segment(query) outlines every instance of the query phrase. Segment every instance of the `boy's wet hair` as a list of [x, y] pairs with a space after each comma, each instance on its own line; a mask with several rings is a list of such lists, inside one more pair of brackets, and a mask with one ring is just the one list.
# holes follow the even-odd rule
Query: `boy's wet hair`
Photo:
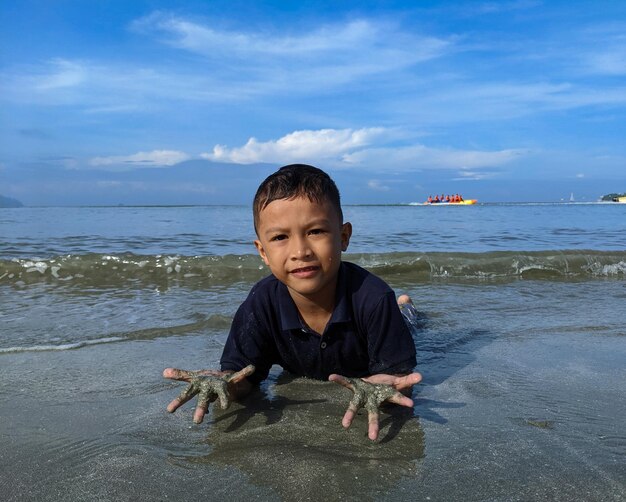
[[333, 180], [322, 170], [313, 166], [304, 164], [290, 164], [282, 167], [263, 181], [256, 192], [253, 203], [253, 213], [255, 230], [258, 234], [259, 213], [275, 200], [287, 200], [302, 196], [307, 198], [311, 201], [320, 204], [328, 201], [337, 212], [341, 223], [343, 223], [343, 216], [341, 207], [339, 190]]

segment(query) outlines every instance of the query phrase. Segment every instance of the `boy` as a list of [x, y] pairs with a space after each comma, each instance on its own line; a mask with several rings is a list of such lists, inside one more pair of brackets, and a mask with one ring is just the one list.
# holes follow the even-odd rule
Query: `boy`
[[[210, 402], [219, 397], [223, 406], [228, 404], [228, 396], [240, 397], [248, 393], [252, 386], [265, 379], [272, 365], [277, 364], [295, 375], [332, 381], [354, 390], [354, 397], [342, 421], [343, 427], [349, 427], [358, 409], [365, 405], [369, 419], [369, 437], [374, 440], [378, 435], [378, 406], [385, 400], [409, 407], [414, 403], [398, 391], [409, 389], [421, 380], [421, 374], [411, 372], [416, 363], [414, 343], [391, 289], [380, 279], [356, 265], [341, 261], [341, 253], [347, 249], [352, 231], [351, 223], [344, 223], [337, 187], [326, 173], [312, 166], [297, 164], [283, 167], [264, 181], [257, 190], [253, 205], [254, 222], [257, 238], [254, 243], [260, 256], [272, 273], [253, 287], [248, 297], [237, 311], [221, 359], [221, 371], [187, 372], [170, 368], [164, 371], [164, 377], [191, 382], [190, 386], [167, 407], [171, 413], [196, 394], [200, 395], [193, 419], [200, 424]], [[405, 296], [399, 300], [411, 308], [410, 300]]]

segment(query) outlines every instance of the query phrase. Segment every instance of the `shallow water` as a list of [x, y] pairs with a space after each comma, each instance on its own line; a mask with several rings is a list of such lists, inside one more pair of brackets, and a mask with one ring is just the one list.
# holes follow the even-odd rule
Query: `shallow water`
[[[413, 390], [413, 409], [386, 408], [379, 442], [367, 440], [366, 416], [359, 415], [349, 431], [341, 427], [341, 418], [350, 394], [332, 383], [290, 379], [277, 368], [258, 392], [227, 410], [214, 409], [203, 425], [192, 425], [189, 405], [171, 416], [163, 409], [182, 387], [160, 377], [166, 365], [193, 369], [217, 366], [232, 316], [254, 281], [265, 273], [256, 259], [234, 243], [219, 249], [206, 234], [172, 242], [171, 235], [182, 235], [172, 222], [180, 222], [180, 209], [130, 208], [127, 228], [105, 221], [120, 208], [72, 208], [59, 210], [55, 217], [70, 237], [55, 234], [42, 210], [43, 227], [28, 241], [17, 241], [30, 232], [21, 216], [7, 227], [6, 215], [1, 227], [7, 238], [0, 263], [0, 331], [0, 489], [4, 500], [152, 500], [206, 498], [277, 500], [624, 500], [626, 496], [626, 306], [626, 243], [589, 247], [589, 235], [610, 237], [626, 223], [612, 206], [568, 206], [519, 208], [483, 208], [494, 222], [479, 231], [484, 238], [467, 254], [446, 245], [437, 246], [437, 253], [407, 244], [435, 223], [426, 218], [407, 224], [406, 235], [400, 236], [398, 218], [407, 210], [429, 215], [430, 208], [354, 208], [353, 220], [383, 232], [369, 247], [364, 238], [349, 257], [377, 272], [398, 291], [411, 294], [422, 316], [414, 335], [423, 382]], [[512, 210], [508, 228], [518, 226], [518, 235], [529, 235], [543, 227], [548, 235], [506, 247], [501, 221]], [[235, 226], [234, 238], [244, 240], [242, 208], [213, 210]], [[471, 218], [459, 208], [437, 208], [460, 220], [458, 228], [472, 228]], [[571, 228], [584, 228], [580, 235], [545, 228]], [[51, 273], [67, 253], [71, 262]], [[127, 251], [135, 253], [126, 265], [120, 262]], [[184, 233], [198, 235], [196, 222]], [[556, 221], [580, 213], [575, 222]], [[387, 240], [393, 253], [378, 249]], [[543, 220], [525, 223], [525, 215]]]
[[[486, 500], [554, 500], [570, 500], [584, 493], [584, 500], [622, 500], [624, 495], [626, 444], [624, 300], [626, 293], [623, 281], [589, 281], [573, 285], [567, 282], [519, 281], [502, 285], [473, 285], [419, 286], [409, 290], [423, 315], [420, 328], [415, 334], [419, 365], [425, 380], [414, 392], [415, 407], [410, 411], [392, 407], [383, 417], [380, 442], [372, 443], [366, 438], [366, 419], [360, 414], [351, 429], [344, 432], [339, 421], [349, 398], [346, 390], [329, 383], [286, 379], [278, 370], [258, 393], [224, 411], [217, 409], [203, 425], [193, 425], [189, 406], [170, 416], [163, 407], [181, 388], [159, 377], [163, 366], [215, 367], [228, 327], [182, 324], [196, 315], [204, 293], [172, 289], [160, 295], [162, 318], [152, 318], [153, 326], [180, 318], [178, 323], [145, 332], [146, 336], [70, 350], [4, 354], [0, 387], [0, 419], [3, 424], [2, 478], [11, 480], [7, 500], [152, 499], [228, 496], [234, 484], [240, 494], [265, 500]], [[185, 304], [190, 308], [176, 316], [167, 314], [173, 306]], [[544, 307], [529, 315], [528, 300]]]

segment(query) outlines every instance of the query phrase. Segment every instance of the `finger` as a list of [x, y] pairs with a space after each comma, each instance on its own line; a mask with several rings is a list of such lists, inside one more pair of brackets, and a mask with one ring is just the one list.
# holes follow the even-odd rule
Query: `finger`
[[405, 376], [400, 377], [396, 377], [396, 379], [393, 384], [393, 387], [398, 390], [401, 390], [410, 388], [418, 383], [422, 380], [422, 375], [416, 372]]
[[220, 405], [222, 409], [227, 409], [230, 405], [230, 400], [226, 393], [226, 388], [224, 387], [220, 387], [216, 389], [217, 395], [219, 397]]
[[196, 424], [201, 424], [203, 421], [204, 417], [208, 410], [208, 405], [204, 407], [203, 407], [199, 405], [194, 409], [193, 422]]
[[193, 376], [191, 372], [184, 370], [173, 368], [166, 368], [163, 372], [163, 377], [176, 380], [183, 381], [189, 381]]
[[204, 390], [199, 393], [197, 405], [194, 412], [193, 418], [193, 422], [197, 424], [202, 423], [204, 416], [208, 410], [208, 391]]
[[336, 383], [345, 387], [353, 391], [354, 391], [354, 387], [350, 381], [345, 377], [341, 375], [335, 374], [331, 374], [328, 379], [332, 382]]
[[204, 369], [205, 370], [201, 370], [189, 371], [188, 374], [193, 377], [200, 376], [209, 376], [222, 377], [224, 374], [224, 372], [218, 370]]
[[369, 383], [375, 384], [394, 385], [398, 377], [394, 375], [382, 374], [376, 374], [362, 379]]
[[166, 408], [166, 409], [169, 413], [173, 413], [174, 412], [184, 403], [182, 402], [177, 398], [176, 398], [170, 402]]
[[168, 412], [172, 413], [181, 406], [188, 401], [194, 397], [198, 392], [192, 385], [188, 385], [179, 395], [178, 397], [171, 401], [167, 408]]
[[350, 427], [357, 412], [357, 408], [351, 404], [350, 404], [342, 420], [342, 426], [346, 429]]
[[378, 411], [368, 411], [368, 435], [369, 439], [373, 440], [377, 439], [379, 431], [379, 415]]
[[231, 383], [235, 384], [241, 381], [247, 377], [254, 373], [255, 369], [256, 369], [254, 365], [248, 365], [239, 371], [231, 375], [228, 380], [230, 384]]
[[181, 406], [187, 402], [197, 394], [197, 391], [191, 391], [191, 386], [190, 386], [182, 392], [179, 396], [170, 402], [166, 409], [168, 412], [172, 413]]
[[195, 370], [191, 371], [187, 370], [183, 370], [175, 368], [166, 368], [163, 372], [163, 377], [176, 380], [183, 381], [189, 381], [193, 378], [199, 376], [214, 376], [221, 377], [224, 373], [220, 371], [207, 369], [201, 370]]
[[397, 393], [392, 396], [386, 400], [386, 401], [394, 403], [402, 406], [409, 407], [413, 407], [414, 403], [411, 399], [399, 393]]

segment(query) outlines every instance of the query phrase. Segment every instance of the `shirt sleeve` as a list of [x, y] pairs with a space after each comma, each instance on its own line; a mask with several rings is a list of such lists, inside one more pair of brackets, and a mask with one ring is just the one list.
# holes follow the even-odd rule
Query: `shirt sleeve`
[[255, 372], [246, 378], [253, 384], [258, 384], [267, 377], [274, 360], [273, 355], [275, 351], [268, 332], [268, 326], [259, 316], [259, 309], [253, 300], [253, 292], [238, 309], [233, 320], [220, 362], [222, 371], [237, 371], [251, 364], [255, 366]]
[[369, 361], [369, 368], [370, 374], [386, 373], [387, 374], [408, 373], [412, 372], [416, 365], [416, 357], [415, 344], [410, 331], [399, 309], [394, 292], [390, 291], [384, 295], [370, 313], [367, 324]]

